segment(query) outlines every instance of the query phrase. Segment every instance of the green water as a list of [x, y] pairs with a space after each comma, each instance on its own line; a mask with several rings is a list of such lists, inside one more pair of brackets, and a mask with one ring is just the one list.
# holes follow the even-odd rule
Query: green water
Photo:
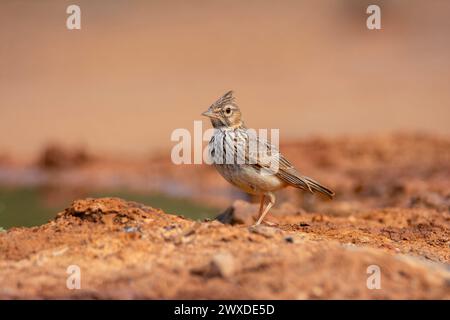
[[142, 194], [124, 190], [114, 191], [89, 193], [80, 197], [55, 201], [46, 201], [46, 190], [35, 188], [22, 188], [16, 189], [4, 188], [0, 188], [0, 228], [7, 229], [12, 227], [25, 226], [27, 227], [41, 225], [54, 218], [57, 213], [62, 211], [70, 205], [73, 199], [88, 197], [118, 197], [130, 201], [138, 202], [156, 208], [161, 208], [166, 212], [180, 215], [197, 220], [215, 217], [221, 210], [205, 206], [186, 199], [174, 198], [158, 194]]

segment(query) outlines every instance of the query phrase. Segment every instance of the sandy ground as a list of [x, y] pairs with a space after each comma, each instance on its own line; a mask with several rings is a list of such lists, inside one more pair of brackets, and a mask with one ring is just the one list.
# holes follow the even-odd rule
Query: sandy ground
[[[441, 215], [431, 210], [387, 210], [343, 218], [326, 218], [319, 214], [277, 215], [278, 227], [261, 226], [256, 228], [243, 225], [227, 225], [217, 221], [195, 222], [134, 203], [112, 198], [77, 201], [55, 220], [43, 226], [29, 229], [14, 229], [0, 236], [1, 298], [181, 298], [188, 299], [211, 298], [297, 299], [320, 298], [427, 298], [450, 299], [450, 285], [448, 237], [449, 214]], [[66, 286], [66, 268], [75, 264], [81, 268], [81, 290], [68, 290]], [[367, 267], [377, 265], [381, 271], [381, 289], [367, 289]], [[237, 202], [236, 208], [245, 211]]]
[[[207, 198], [218, 203], [233, 203], [215, 220], [198, 222], [135, 203], [113, 198], [76, 200], [72, 205], [47, 224], [32, 228], [14, 228], [0, 234], [0, 298], [193, 298], [327, 299], [331, 298], [378, 299], [450, 299], [450, 140], [424, 135], [394, 135], [381, 137], [323, 139], [317, 138], [295, 142], [283, 146], [286, 155], [296, 164], [301, 160], [303, 171], [334, 188], [337, 194], [333, 202], [292, 190], [280, 193], [278, 203], [269, 218], [274, 226], [251, 227], [258, 206], [243, 200], [230, 201], [233, 194], [216, 173], [208, 168], [188, 168], [186, 173], [181, 167], [151, 163], [166, 170], [147, 169], [145, 177], [154, 172], [155, 180], [163, 171], [169, 181], [177, 179], [197, 199]], [[69, 265], [78, 265], [81, 271], [81, 290], [69, 290], [66, 285]], [[374, 265], [380, 269], [381, 289], [368, 289], [367, 282]], [[94, 161], [93, 165], [64, 169], [51, 179], [65, 174], [69, 177], [77, 172], [89, 172], [100, 165]], [[129, 176], [138, 176], [144, 166], [128, 170]], [[215, 186], [216, 193], [201, 192]]]

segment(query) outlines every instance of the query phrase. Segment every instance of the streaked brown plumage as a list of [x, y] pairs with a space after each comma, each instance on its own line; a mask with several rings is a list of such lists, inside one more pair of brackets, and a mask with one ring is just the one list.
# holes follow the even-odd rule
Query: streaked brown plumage
[[[322, 193], [330, 198], [334, 197], [334, 192], [309, 177], [302, 176], [288, 160], [281, 155], [276, 147], [253, 134], [251, 130], [247, 129], [242, 121], [241, 112], [234, 99], [233, 92], [229, 91], [214, 103], [203, 114], [211, 119], [215, 132], [209, 143], [209, 154], [215, 167], [226, 180], [248, 193], [261, 196], [260, 210], [256, 225], [260, 224], [269, 210], [275, 203], [274, 191], [290, 186], [309, 191]], [[263, 211], [265, 197], [269, 197], [269, 203]], [[254, 145], [258, 146], [256, 153], [251, 150]], [[259, 151], [267, 148], [268, 152]]]

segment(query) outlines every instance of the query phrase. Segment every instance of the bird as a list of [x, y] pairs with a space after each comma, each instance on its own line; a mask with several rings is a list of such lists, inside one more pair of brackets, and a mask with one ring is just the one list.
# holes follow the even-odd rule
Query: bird
[[[279, 151], [277, 147], [267, 141], [264, 137], [256, 135], [254, 130], [248, 129], [243, 122], [241, 110], [237, 104], [233, 91], [228, 91], [210, 106], [202, 115], [209, 118], [213, 127], [214, 131], [208, 144], [208, 153], [211, 163], [228, 182], [245, 192], [260, 197], [260, 203], [258, 215], [254, 226], [260, 225], [276, 201], [274, 192], [289, 186], [308, 191], [312, 193], [318, 192], [331, 199], [336, 195], [333, 191], [314, 180], [301, 174], [297, 170]], [[268, 204], [264, 207], [267, 198]]]

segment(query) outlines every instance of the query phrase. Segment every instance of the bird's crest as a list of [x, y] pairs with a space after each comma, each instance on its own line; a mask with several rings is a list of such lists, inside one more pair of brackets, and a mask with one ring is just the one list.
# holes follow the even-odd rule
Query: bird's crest
[[235, 98], [233, 95], [233, 90], [232, 92], [231, 90], [226, 93], [214, 103], [214, 106], [223, 106], [229, 104], [233, 104], [235, 100]]

